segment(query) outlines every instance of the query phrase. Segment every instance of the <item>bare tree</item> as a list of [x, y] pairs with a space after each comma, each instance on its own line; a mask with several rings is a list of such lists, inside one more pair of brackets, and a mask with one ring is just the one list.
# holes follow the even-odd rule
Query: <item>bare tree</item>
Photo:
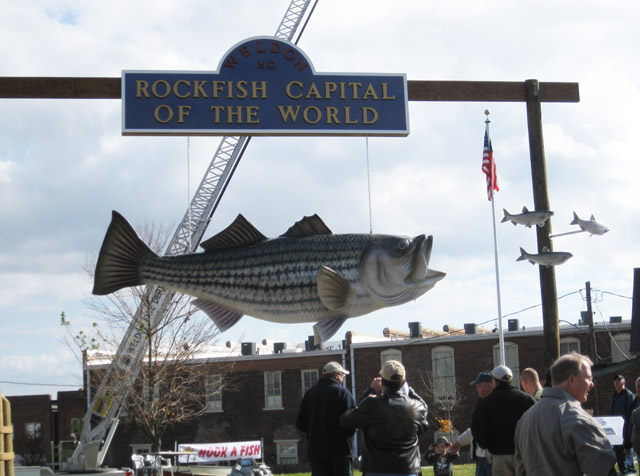
[[429, 417], [443, 433], [448, 433], [451, 440], [454, 426], [453, 423], [461, 406], [465, 398], [463, 393], [455, 381], [449, 377], [436, 377], [431, 371], [424, 371], [420, 373], [420, 379], [425, 398], [429, 406]]
[[[103, 355], [111, 349], [117, 349], [124, 332], [130, 325], [140, 306], [142, 318], [134, 324], [147, 345], [144, 359], [139, 364], [139, 374], [135, 385], [129, 391], [123, 414], [152, 445], [152, 451], [160, 451], [163, 437], [172, 426], [196, 419], [206, 411], [208, 401], [214, 394], [231, 387], [229, 375], [231, 370], [230, 364], [216, 366], [217, 386], [206, 385], [212, 371], [210, 364], [202, 357], [213, 343], [218, 333], [211, 320], [189, 303], [190, 297], [178, 293], [174, 294], [170, 304], [156, 324], [152, 319], [152, 291], [149, 286], [126, 288], [106, 296], [89, 296], [84, 302], [106, 329], [94, 323], [92, 333], [73, 333], [63, 313], [60, 323], [67, 327], [67, 343], [72, 344], [80, 350], [99, 351]], [[145, 228], [142, 236], [152, 249], [159, 251], [168, 238], [167, 231]], [[93, 371], [92, 382], [87, 383], [95, 389], [100, 383], [100, 372]], [[93, 280], [94, 264], [88, 264], [86, 269], [88, 276]], [[117, 385], [122, 379], [110, 379]]]

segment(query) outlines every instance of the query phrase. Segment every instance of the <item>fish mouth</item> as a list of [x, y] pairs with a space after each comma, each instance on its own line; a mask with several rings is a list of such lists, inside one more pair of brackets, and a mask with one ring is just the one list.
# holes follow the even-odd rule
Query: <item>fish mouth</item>
[[439, 281], [445, 277], [446, 273], [428, 268], [431, 253], [433, 244], [433, 235], [426, 236], [423, 234], [414, 238], [415, 249], [413, 255], [413, 264], [411, 272], [405, 280], [405, 284], [414, 287], [433, 287]]

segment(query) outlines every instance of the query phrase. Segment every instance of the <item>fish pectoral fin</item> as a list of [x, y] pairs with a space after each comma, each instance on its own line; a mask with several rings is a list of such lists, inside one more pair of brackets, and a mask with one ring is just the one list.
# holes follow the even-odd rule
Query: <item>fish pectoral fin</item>
[[214, 323], [220, 332], [223, 332], [234, 326], [243, 316], [243, 314], [230, 308], [206, 299], [199, 298], [191, 302], [197, 307], [205, 312]]
[[207, 252], [246, 246], [260, 242], [267, 239], [264, 235], [241, 214], [239, 214], [234, 221], [224, 230], [205, 241], [201, 243], [201, 247]]
[[329, 228], [317, 214], [312, 215], [314, 216], [305, 216], [286, 231], [281, 237], [294, 238], [301, 238], [309, 236], [325, 234], [332, 234], [332, 232]]
[[321, 266], [318, 271], [317, 280], [317, 288], [320, 299], [323, 305], [328, 309], [334, 311], [342, 311], [347, 305], [352, 294], [352, 288], [345, 278], [335, 271], [325, 266]]
[[347, 317], [339, 317], [337, 318], [328, 318], [320, 321], [313, 326], [314, 334], [314, 345], [318, 345], [323, 342], [327, 342], [331, 337], [333, 337], [338, 330], [344, 323], [347, 319]]

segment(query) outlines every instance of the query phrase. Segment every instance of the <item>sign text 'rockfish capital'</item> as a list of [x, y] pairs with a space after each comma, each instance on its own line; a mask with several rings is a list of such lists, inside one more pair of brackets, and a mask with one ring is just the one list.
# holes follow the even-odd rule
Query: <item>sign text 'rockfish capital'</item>
[[128, 135], [393, 135], [403, 136], [409, 134], [407, 82], [404, 74], [385, 75], [373, 74], [315, 73], [313, 66], [304, 53], [293, 44], [273, 37], [260, 37], [246, 40], [233, 47], [222, 60], [217, 72], [161, 71], [123, 71], [122, 81], [123, 101], [123, 134]]

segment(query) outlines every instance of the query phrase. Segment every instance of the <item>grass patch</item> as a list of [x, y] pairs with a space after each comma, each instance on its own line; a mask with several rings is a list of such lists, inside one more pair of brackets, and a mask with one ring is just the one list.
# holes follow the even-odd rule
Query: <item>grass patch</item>
[[[463, 465], [453, 465], [453, 474], [456, 476], [474, 476], [476, 464], [467, 464]], [[433, 467], [422, 467], [422, 476], [433, 476]], [[291, 473], [286, 475], [276, 475], [279, 476], [310, 476], [312, 473]], [[354, 470], [354, 476], [362, 476], [361, 472], [357, 470]]]

